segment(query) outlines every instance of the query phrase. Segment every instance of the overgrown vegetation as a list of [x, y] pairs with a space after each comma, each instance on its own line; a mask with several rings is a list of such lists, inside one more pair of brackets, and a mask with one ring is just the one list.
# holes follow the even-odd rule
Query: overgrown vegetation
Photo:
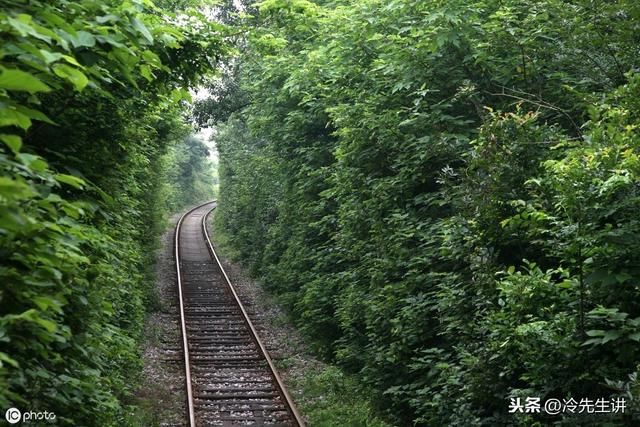
[[191, 130], [183, 118], [189, 89], [211, 72], [227, 49], [223, 41], [223, 28], [192, 7], [203, 2], [158, 2], [162, 8], [147, 0], [98, 0], [68, 1], [8, 0], [0, 9], [0, 211], [0, 407], [55, 412], [58, 425], [125, 425], [129, 423], [128, 401], [135, 387], [140, 361], [137, 345], [152, 278], [150, 271], [156, 238], [165, 214], [211, 191], [201, 183], [207, 153], [203, 143], [189, 137]]
[[373, 411], [369, 401], [370, 397], [360, 388], [357, 379], [347, 375], [335, 366], [326, 366], [321, 369], [312, 367], [300, 381], [300, 383], [292, 386], [301, 388], [301, 395], [297, 400], [300, 409], [306, 415], [309, 425], [321, 427], [350, 426], [385, 427], [391, 426], [379, 419]]
[[[635, 425], [640, 417], [636, 375], [640, 358], [640, 220], [640, 147], [639, 2], [627, 0], [524, 1], [414, 0], [306, 1], [264, 0], [245, 22], [251, 31], [238, 44], [240, 54], [210, 101], [200, 104], [196, 117], [218, 120], [221, 190], [215, 226], [232, 234], [231, 241], [241, 257], [289, 307], [297, 323], [326, 358], [357, 374], [390, 417], [399, 425]], [[508, 413], [510, 398], [607, 399], [620, 395], [628, 399], [625, 414], [580, 414]]]
[[[291, 328], [291, 319], [281, 308], [277, 297], [262, 291], [247, 300], [241, 296], [245, 305], [250, 306], [252, 310], [261, 321], [263, 329], [271, 331], [260, 337], [264, 340], [270, 341], [270, 348], [276, 348], [277, 354], [273, 354], [276, 367], [284, 381], [298, 409], [307, 421], [307, 425], [320, 427], [349, 426], [390, 427], [380, 416], [375, 409], [375, 405], [370, 394], [362, 388], [355, 375], [349, 375], [337, 366], [322, 363], [303, 345], [299, 334], [290, 334], [285, 328]], [[233, 247], [233, 237], [223, 229], [212, 233], [216, 252], [224, 258], [236, 258], [238, 255]], [[282, 335], [281, 340], [270, 340], [269, 334]], [[231, 279], [234, 284], [244, 280], [231, 274]], [[248, 286], [261, 286], [257, 281]]]

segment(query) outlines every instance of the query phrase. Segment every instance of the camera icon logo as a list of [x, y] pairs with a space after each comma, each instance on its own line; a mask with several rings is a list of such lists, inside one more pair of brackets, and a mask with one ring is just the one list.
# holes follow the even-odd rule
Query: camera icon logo
[[5, 416], [5, 418], [9, 424], [14, 424], [18, 423], [21, 419], [21, 412], [19, 409], [15, 408], [10, 408], [6, 411]]

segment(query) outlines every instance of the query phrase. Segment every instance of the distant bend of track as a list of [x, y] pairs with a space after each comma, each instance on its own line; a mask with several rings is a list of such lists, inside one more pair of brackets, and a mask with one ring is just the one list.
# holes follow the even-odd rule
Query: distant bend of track
[[175, 253], [180, 320], [185, 370], [188, 426], [240, 426], [245, 425], [283, 427], [304, 427], [304, 423], [288, 393], [227, 275], [211, 243], [206, 227], [207, 218], [217, 204], [213, 201], [196, 207], [184, 214], [177, 223], [175, 235]]

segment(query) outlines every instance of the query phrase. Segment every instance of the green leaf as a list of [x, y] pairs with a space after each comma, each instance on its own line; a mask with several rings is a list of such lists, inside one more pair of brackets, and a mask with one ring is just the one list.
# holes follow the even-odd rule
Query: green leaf
[[[50, 31], [47, 31], [47, 29], [39, 26], [32, 26], [32, 16], [25, 14], [19, 14], [16, 18], [8, 17], [7, 21], [10, 25], [15, 30], [23, 37], [31, 36], [49, 43], [51, 42]], [[47, 33], [50, 35], [43, 34], [42, 35], [42, 31]]]
[[[8, 199], [13, 200], [26, 199], [32, 197], [36, 194], [33, 189], [24, 183], [7, 177], [0, 176], [0, 195]], [[7, 223], [0, 223], [3, 229], [7, 227]]]
[[53, 298], [49, 296], [40, 295], [42, 296], [37, 296], [32, 299], [33, 303], [37, 305], [40, 310], [46, 310], [52, 307], [58, 312], [60, 307], [60, 302]]
[[0, 75], [0, 88], [16, 91], [25, 91], [30, 93], [45, 92], [50, 92], [51, 88], [36, 77], [29, 73], [16, 69], [2, 69], [2, 73]]
[[13, 359], [5, 353], [4, 352], [0, 352], [0, 369], [3, 365], [3, 363], [7, 363], [15, 368], [19, 368], [19, 366], [18, 362]]
[[142, 52], [142, 58], [149, 63], [153, 65], [159, 66], [163, 65], [158, 55], [150, 50], [146, 50]]
[[26, 130], [30, 127], [32, 123], [30, 117], [14, 109], [10, 108], [0, 108], [0, 127], [7, 126], [17, 126], [25, 130]]
[[14, 135], [4, 134], [0, 134], [0, 140], [4, 142], [14, 153], [18, 153], [19, 152], [22, 145], [22, 139], [20, 136]]
[[171, 98], [173, 102], [178, 102], [182, 100], [187, 100], [185, 101], [191, 102], [192, 99], [190, 94], [187, 89], [181, 88], [176, 88], [172, 90], [171, 94]]
[[51, 52], [47, 50], [41, 49], [39, 51], [42, 57], [46, 64], [50, 64], [57, 61], [62, 58], [63, 58], [64, 55], [60, 53], [56, 52]]
[[79, 189], [83, 188], [83, 187], [86, 183], [85, 181], [80, 178], [71, 175], [63, 174], [56, 174], [55, 177], [56, 181], [67, 184]]
[[619, 283], [623, 283], [634, 277], [627, 273], [618, 273], [620, 274], [616, 274], [615, 277], [618, 282]]
[[38, 317], [37, 316], [34, 320], [35, 322], [44, 328], [49, 332], [52, 333], [56, 331], [57, 330], [57, 326], [55, 322], [45, 319]]
[[594, 345], [598, 345], [602, 343], [602, 339], [600, 338], [591, 338], [582, 343], [581, 346]]
[[78, 31], [75, 36], [69, 37], [74, 47], [78, 48], [79, 47], [91, 47], [95, 46], [96, 42], [95, 37], [91, 33], [84, 31]]
[[622, 332], [618, 330], [608, 330], [604, 335], [602, 339], [603, 344], [607, 342], [615, 340], [621, 337], [622, 336]]
[[135, 18], [132, 21], [133, 26], [136, 30], [142, 34], [142, 35], [150, 44], [153, 43], [153, 37], [149, 31], [143, 23], [139, 20]]
[[85, 74], [77, 69], [65, 64], [58, 64], [54, 66], [54, 70], [55, 74], [67, 80], [72, 83], [77, 91], [81, 91], [85, 88], [89, 81]]
[[147, 65], [141, 65], [140, 68], [140, 72], [143, 77], [148, 81], [150, 82], [153, 81], [153, 76], [151, 72], [150, 67]]
[[74, 57], [67, 55], [63, 55], [62, 58], [69, 63], [78, 67], [81, 67], [81, 65]]
[[18, 112], [27, 116], [31, 119], [40, 121], [54, 125], [56, 125], [56, 123], [43, 113], [37, 110], [32, 109], [22, 106], [17, 106], [16, 109]]
[[39, 156], [27, 153], [19, 153], [15, 156], [21, 163], [35, 171], [41, 172], [47, 169], [47, 163]]
[[106, 14], [108, 15], [100, 16], [96, 17], [96, 22], [103, 24], [107, 22], [111, 22], [115, 23], [119, 21], [121, 19], [117, 16], [112, 14]]

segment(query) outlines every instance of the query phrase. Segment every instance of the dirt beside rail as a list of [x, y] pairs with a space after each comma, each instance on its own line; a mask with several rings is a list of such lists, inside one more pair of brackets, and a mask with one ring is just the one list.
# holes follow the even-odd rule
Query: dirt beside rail
[[143, 348], [143, 362], [144, 366], [136, 401], [139, 410], [135, 417], [138, 424], [146, 426], [185, 426], [186, 422], [184, 365], [182, 361], [179, 319], [179, 309], [177, 303], [175, 262], [174, 261], [174, 226], [180, 216], [176, 215], [171, 220], [168, 228], [161, 238], [161, 243], [156, 255], [156, 295], [158, 300], [145, 325]]

